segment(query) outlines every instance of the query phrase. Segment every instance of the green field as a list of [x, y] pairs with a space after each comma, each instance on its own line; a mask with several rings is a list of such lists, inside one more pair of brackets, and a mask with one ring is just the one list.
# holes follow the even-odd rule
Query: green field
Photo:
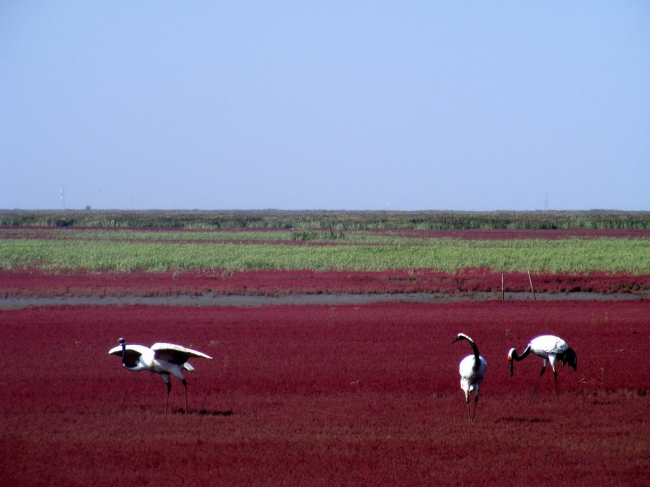
[[373, 245], [340, 243], [335, 245], [289, 245], [262, 243], [211, 243], [130, 241], [74, 238], [69, 240], [47, 239], [12, 239], [0, 239], [0, 267], [7, 269], [35, 268], [44, 269], [80, 269], [129, 271], [148, 270], [230, 269], [236, 270], [271, 269], [295, 270], [300, 269], [377, 271], [381, 270], [427, 268], [450, 272], [465, 268], [484, 267], [497, 271], [566, 272], [575, 273], [592, 271], [623, 272], [638, 274], [650, 274], [650, 238], [611, 238], [544, 240], [539, 239], [519, 240], [498, 240], [427, 239], [418, 241], [418, 245], [399, 243]]
[[[585, 212], [429, 212], [241, 211], [17, 211], [2, 210], [0, 216], [0, 267], [7, 269], [77, 269], [125, 271], [146, 270], [156, 271], [201, 269], [258, 270], [339, 270], [374, 271], [423, 268], [451, 272], [466, 268], [489, 268], [496, 272], [577, 273], [596, 271], [650, 274], [650, 212], [589, 211]], [[532, 238], [517, 237], [511, 233], [498, 240], [491, 235], [476, 238], [472, 232], [487, 230], [493, 231], [533, 230]], [[461, 231], [452, 237], [431, 230]]]

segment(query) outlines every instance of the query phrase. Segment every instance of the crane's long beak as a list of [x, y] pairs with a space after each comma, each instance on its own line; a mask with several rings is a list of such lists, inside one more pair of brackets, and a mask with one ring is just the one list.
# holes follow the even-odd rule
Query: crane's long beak
[[510, 357], [508, 357], [509, 366], [510, 372], [510, 377], [512, 378], [514, 375], [514, 368], [513, 359]]
[[456, 338], [451, 342], [452, 344], [462, 339], [459, 337]]

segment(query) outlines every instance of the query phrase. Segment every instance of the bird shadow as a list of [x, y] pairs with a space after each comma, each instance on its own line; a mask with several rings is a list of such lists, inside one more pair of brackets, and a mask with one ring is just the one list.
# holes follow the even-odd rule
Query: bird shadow
[[551, 419], [532, 418], [530, 419], [514, 417], [502, 417], [495, 420], [495, 423], [507, 422], [520, 423], [551, 423]]
[[227, 410], [223, 411], [217, 410], [211, 410], [203, 409], [195, 411], [189, 411], [189, 413], [182, 408], [172, 410], [172, 414], [179, 414], [183, 415], [187, 414], [191, 415], [210, 416], [229, 416], [234, 414], [234, 410]]

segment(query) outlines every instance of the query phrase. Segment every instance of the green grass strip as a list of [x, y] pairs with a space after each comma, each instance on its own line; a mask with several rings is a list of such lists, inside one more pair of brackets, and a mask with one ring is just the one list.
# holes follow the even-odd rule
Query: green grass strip
[[596, 239], [482, 241], [439, 239], [435, 245], [419, 246], [367, 246], [361, 245], [315, 246], [300, 246], [257, 244], [214, 244], [130, 242], [33, 240], [0, 240], [0, 267], [7, 269], [25, 268], [58, 269], [82, 269], [128, 271], [139, 270], [163, 271], [170, 269], [226, 269], [237, 270], [270, 269], [352, 270], [373, 271], [397, 269], [428, 268], [450, 272], [469, 267], [488, 267], [496, 271], [578, 272], [601, 271], [612, 272], [621, 271], [639, 274], [650, 273], [650, 239]]

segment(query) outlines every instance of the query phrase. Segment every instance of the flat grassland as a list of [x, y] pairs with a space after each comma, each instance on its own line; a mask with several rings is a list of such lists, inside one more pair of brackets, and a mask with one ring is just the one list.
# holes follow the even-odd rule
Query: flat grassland
[[251, 270], [331, 270], [376, 271], [403, 269], [433, 269], [449, 273], [468, 268], [488, 268], [495, 271], [573, 272], [602, 271], [609, 272], [650, 273], [650, 238], [613, 238], [609, 237], [585, 238], [544, 239], [541, 231], [538, 238], [510, 239], [463, 239], [381, 235], [366, 231], [349, 234], [329, 231], [309, 232], [190, 232], [112, 231], [100, 230], [86, 231], [43, 228], [31, 231], [2, 228], [0, 232], [0, 267], [7, 269], [22, 268], [108, 270], [127, 272], [138, 270], [156, 271], [202, 269]]
[[51, 227], [0, 227], [0, 297], [69, 296], [103, 296], [246, 295], [276, 296], [289, 294], [346, 293], [443, 293], [502, 292], [510, 292], [529, 292], [531, 278], [536, 292], [557, 293], [579, 292], [647, 294], [650, 290], [650, 230], [489, 230], [437, 231], [408, 229], [335, 232], [331, 230], [296, 231], [276, 229], [266, 230], [194, 230]]

